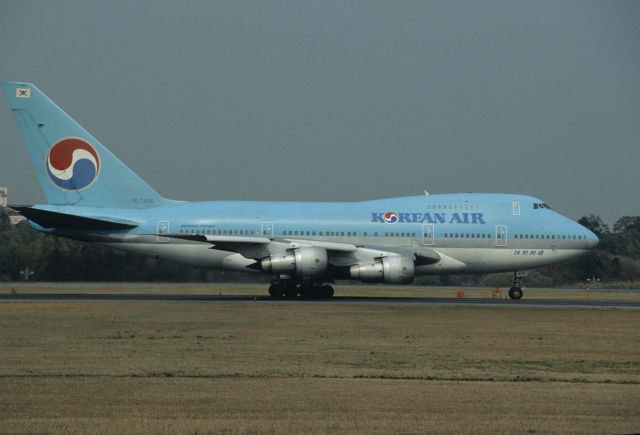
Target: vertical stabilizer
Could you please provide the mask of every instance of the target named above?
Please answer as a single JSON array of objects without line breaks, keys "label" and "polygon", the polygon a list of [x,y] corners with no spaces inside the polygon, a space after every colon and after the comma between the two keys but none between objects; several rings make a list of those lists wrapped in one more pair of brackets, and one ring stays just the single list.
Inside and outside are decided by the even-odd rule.
[{"label": "vertical stabilizer", "polygon": [[29,83],[13,83],[2,83],[4,91],[34,165],[42,188],[49,204],[95,207],[145,208],[163,205],[164,199],[144,181],[107,149],[94,137],[61,109],[35,86]]}]

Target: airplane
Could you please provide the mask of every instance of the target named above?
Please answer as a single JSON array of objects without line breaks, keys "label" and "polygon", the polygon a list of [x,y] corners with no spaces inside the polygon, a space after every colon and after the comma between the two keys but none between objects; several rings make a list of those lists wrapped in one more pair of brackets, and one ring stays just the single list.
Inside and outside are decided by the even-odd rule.
[{"label": "airplane", "polygon": [[30,226],[38,231],[197,267],[267,274],[273,277],[268,291],[272,298],[332,298],[334,280],[353,280],[368,283],[411,284],[418,275],[466,274],[515,272],[508,297],[518,300],[524,295],[520,271],[561,262],[585,253],[599,243],[593,232],[555,211],[542,200],[527,195],[482,193],[430,194],[355,202],[179,201],[164,198],[152,188],[35,86],[29,83],[5,82],[2,86],[37,173],[48,204],[12,207],[26,217]]}]

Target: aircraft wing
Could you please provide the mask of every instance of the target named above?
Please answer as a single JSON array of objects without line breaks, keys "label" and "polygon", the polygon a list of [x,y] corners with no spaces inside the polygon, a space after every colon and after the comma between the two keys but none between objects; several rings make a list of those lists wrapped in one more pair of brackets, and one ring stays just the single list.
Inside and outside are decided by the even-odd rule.
[{"label": "aircraft wing", "polygon": [[349,243],[283,238],[279,237],[207,235],[195,234],[189,235],[179,234],[167,235],[179,239],[210,243],[214,249],[238,253],[247,258],[257,260],[272,255],[285,253],[290,250],[306,246],[313,246],[323,248],[327,250],[330,263],[336,266],[347,266],[359,262],[373,261],[378,258],[400,255],[413,259],[415,265],[425,265],[437,263],[441,260],[441,256],[434,250],[426,247],[418,246],[400,246],[396,247],[367,245],[357,245]]}]

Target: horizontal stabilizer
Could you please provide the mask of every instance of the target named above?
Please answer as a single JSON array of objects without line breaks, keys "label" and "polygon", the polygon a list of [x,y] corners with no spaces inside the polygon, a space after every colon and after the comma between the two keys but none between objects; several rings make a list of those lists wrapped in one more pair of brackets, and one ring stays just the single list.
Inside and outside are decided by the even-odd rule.
[{"label": "horizontal stabilizer", "polygon": [[44,228],[50,229],[54,228],[67,229],[90,230],[122,230],[135,228],[139,225],[134,222],[115,218],[103,217],[89,217],[51,211],[24,206],[10,206],[31,221],[34,222]]}]

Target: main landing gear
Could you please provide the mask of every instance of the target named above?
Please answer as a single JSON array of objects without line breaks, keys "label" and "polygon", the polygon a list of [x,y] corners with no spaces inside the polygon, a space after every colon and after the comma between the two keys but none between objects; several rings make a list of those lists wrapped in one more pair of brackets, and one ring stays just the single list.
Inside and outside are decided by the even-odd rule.
[{"label": "main landing gear", "polygon": [[523,291],[521,277],[526,276],[526,272],[514,272],[514,278],[512,281],[512,286],[508,293],[510,299],[518,300],[522,298],[523,294]]},{"label": "main landing gear", "polygon": [[282,298],[293,299],[299,297],[307,299],[327,299],[332,298],[334,294],[334,290],[332,286],[316,282],[296,282],[292,280],[274,280],[269,288],[269,293],[271,297],[275,299]]}]

